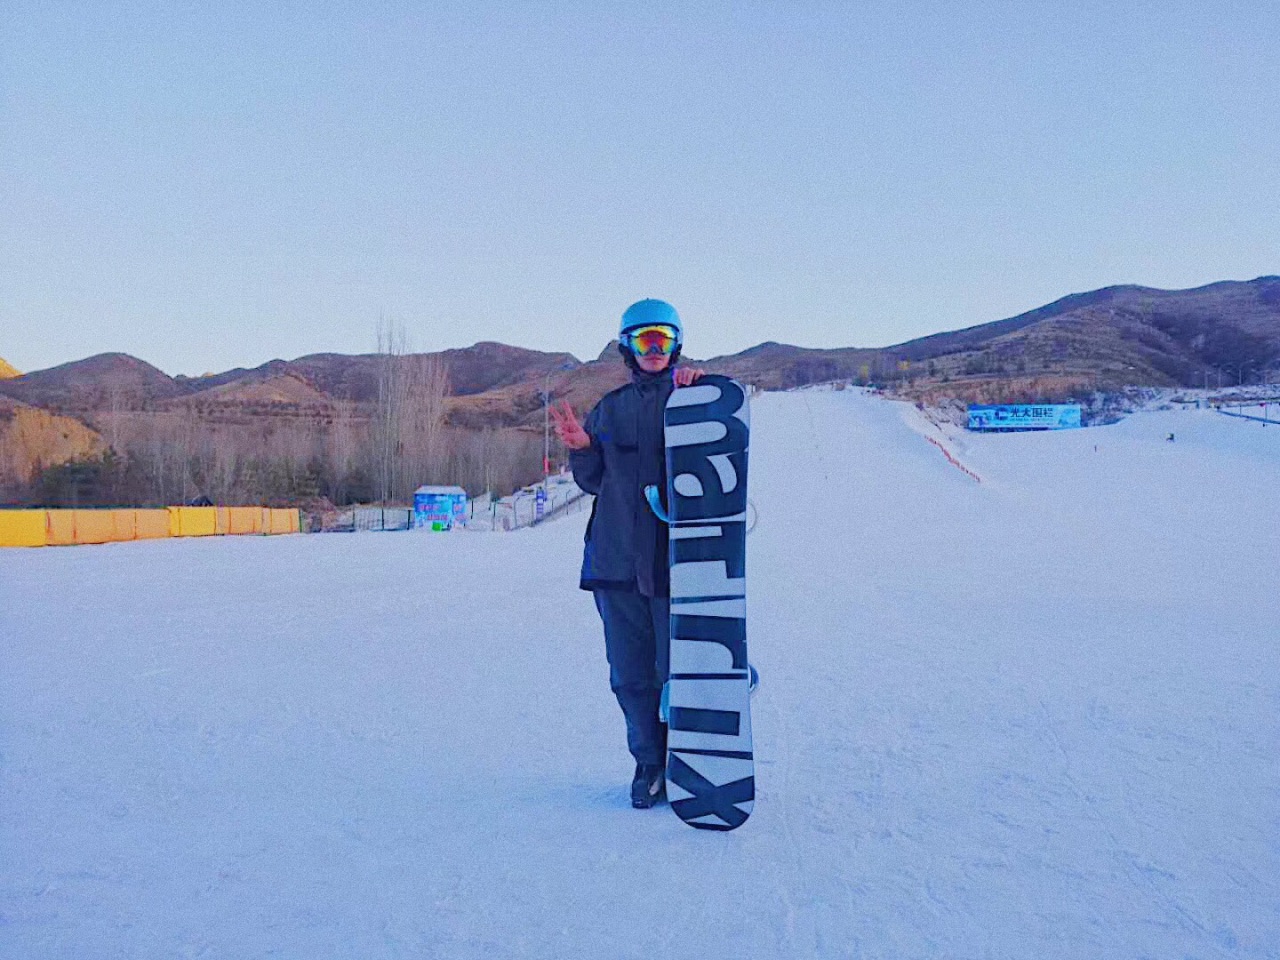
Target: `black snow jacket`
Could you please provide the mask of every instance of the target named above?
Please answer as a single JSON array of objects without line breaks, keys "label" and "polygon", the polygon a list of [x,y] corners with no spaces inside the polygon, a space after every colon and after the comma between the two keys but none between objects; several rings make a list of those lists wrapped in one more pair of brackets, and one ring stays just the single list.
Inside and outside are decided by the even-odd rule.
[{"label": "black snow jacket", "polygon": [[570,452],[570,464],[576,484],[596,497],[587,528],[580,584],[583,590],[632,589],[652,598],[669,596],[668,529],[653,514],[643,494],[644,487],[656,484],[665,505],[666,489],[663,411],[673,387],[671,367],[655,375],[633,369],[632,382],[605,395],[589,413],[583,426],[592,439],[591,447]]}]

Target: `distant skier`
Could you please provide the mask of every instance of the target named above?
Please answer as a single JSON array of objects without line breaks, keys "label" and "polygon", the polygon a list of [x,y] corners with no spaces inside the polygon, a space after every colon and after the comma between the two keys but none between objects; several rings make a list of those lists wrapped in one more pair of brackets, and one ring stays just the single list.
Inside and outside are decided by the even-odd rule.
[{"label": "distant skier", "polygon": [[567,402],[553,412],[558,437],[570,451],[570,465],[577,485],[596,497],[587,528],[580,586],[592,593],[603,625],[611,686],[626,720],[628,748],[636,763],[630,797],[633,807],[649,808],[662,799],[665,788],[666,729],[659,719],[659,700],[668,671],[669,631],[668,533],[648,507],[642,490],[649,484],[665,490],[664,406],[674,386],[689,386],[704,373],[698,369],[677,366],[682,345],[682,326],[676,310],[663,300],[645,299],[630,306],[622,316],[617,348],[631,372],[631,382],[602,397],[581,425]]}]

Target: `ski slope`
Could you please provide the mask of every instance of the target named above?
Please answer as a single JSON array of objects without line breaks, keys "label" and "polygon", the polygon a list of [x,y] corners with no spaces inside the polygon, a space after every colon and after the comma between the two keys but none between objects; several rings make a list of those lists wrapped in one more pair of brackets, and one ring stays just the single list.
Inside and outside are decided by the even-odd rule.
[{"label": "ski slope", "polygon": [[1280,957],[1280,429],[1203,411],[1140,413],[1114,426],[1072,432],[977,436],[934,425],[912,408],[851,391],[810,390],[755,398],[751,485],[760,520],[749,541],[749,641],[764,682],[753,702],[758,782],[754,816],[733,834],[691,831],[664,808],[634,812],[626,800],[631,768],[590,596],[575,589],[585,514],[511,534],[368,534],[174,541],[0,552],[0,958],[768,958],[773,957],[1086,958]]}]

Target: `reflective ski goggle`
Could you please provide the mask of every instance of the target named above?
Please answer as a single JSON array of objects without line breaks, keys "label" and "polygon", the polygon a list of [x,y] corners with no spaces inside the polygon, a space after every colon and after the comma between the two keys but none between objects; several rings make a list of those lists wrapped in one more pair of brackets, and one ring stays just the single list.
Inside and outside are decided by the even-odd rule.
[{"label": "reflective ski goggle", "polygon": [[624,336],[627,345],[635,355],[657,354],[666,356],[673,353],[677,345],[677,335],[673,328],[663,325],[651,325],[626,332]]}]

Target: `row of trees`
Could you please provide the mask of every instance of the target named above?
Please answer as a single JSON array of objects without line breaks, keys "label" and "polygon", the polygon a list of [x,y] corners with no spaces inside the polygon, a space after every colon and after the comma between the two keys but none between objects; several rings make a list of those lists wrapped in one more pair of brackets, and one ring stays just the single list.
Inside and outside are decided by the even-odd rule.
[{"label": "row of trees", "polygon": [[321,500],[340,506],[353,503],[407,503],[419,483],[461,484],[474,496],[488,491],[501,496],[540,477],[541,437],[525,431],[475,431],[442,429],[436,441],[434,458],[418,473],[410,464],[425,461],[421,448],[398,443],[403,459],[393,453],[390,458],[376,422],[338,428],[337,435],[308,446],[291,442],[289,429],[274,432],[278,450],[251,452],[234,432],[185,431],[173,426],[180,436],[168,442],[141,442],[91,458],[72,461],[40,470],[29,481],[5,492],[5,500],[36,506],[158,506],[206,499],[221,504],[309,505]]},{"label": "row of trees", "polygon": [[517,429],[466,430],[448,427],[445,417],[449,392],[447,370],[438,356],[411,355],[403,328],[381,323],[378,330],[377,400],[372,403],[337,402],[322,411],[281,405],[275,412],[237,410],[234,404],[210,405],[173,404],[162,410],[139,410],[126,403],[110,403],[93,416],[93,426],[108,443],[107,453],[38,471],[27,483],[7,492],[7,499],[43,506],[184,504],[203,498],[222,504],[298,505],[323,499],[339,506],[351,503],[407,503],[420,483],[459,484],[474,495],[490,492],[500,496],[541,477],[541,434]]}]

